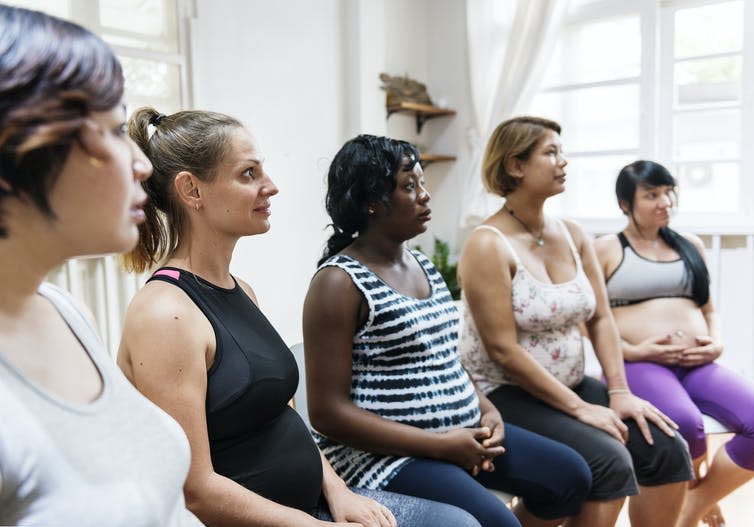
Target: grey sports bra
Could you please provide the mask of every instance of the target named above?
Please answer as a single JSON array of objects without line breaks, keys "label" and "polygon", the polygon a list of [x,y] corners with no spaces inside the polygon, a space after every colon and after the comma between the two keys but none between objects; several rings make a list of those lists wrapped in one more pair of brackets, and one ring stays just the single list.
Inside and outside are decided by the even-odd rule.
[{"label": "grey sports bra", "polygon": [[692,298],[692,282],[687,276],[685,265],[682,259],[670,261],[656,261],[641,257],[633,248],[622,231],[618,236],[621,243],[623,254],[622,261],[607,280],[606,287],[611,307],[625,306],[642,302],[650,299],[674,297]]}]

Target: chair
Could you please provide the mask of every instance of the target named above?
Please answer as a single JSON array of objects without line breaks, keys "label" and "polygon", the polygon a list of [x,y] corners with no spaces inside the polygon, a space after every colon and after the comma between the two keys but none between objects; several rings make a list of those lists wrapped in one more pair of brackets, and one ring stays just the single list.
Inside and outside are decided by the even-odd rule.
[{"label": "chair", "polygon": [[294,396],[295,408],[306,424],[311,430],[311,426],[308,413],[306,380],[305,367],[304,350],[303,343],[297,343],[290,347],[297,364],[299,372],[299,384]]}]

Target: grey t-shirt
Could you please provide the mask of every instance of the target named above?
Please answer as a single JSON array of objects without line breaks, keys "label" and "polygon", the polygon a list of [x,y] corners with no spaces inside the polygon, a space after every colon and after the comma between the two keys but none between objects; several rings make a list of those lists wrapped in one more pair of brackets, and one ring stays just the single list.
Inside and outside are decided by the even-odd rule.
[{"label": "grey t-shirt", "polygon": [[95,331],[62,291],[44,283],[38,292],[52,302],[90,356],[103,379],[103,390],[99,398],[88,404],[78,405],[62,400],[33,384],[0,355],[0,474],[3,478],[0,493],[0,525],[102,527],[197,527],[202,525],[185,507],[182,489],[190,462],[189,446],[183,430],[172,418],[133,388],[108,355]]}]

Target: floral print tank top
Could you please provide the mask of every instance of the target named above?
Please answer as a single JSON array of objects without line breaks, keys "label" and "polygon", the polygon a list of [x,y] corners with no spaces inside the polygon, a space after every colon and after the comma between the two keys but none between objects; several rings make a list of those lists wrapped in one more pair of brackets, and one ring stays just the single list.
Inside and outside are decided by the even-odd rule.
[{"label": "floral print tank top", "polygon": [[[596,302],[593,290],[583,270],[582,262],[567,228],[560,220],[556,220],[564,232],[576,264],[576,276],[569,281],[555,284],[542,282],[534,277],[525,267],[505,235],[495,227],[483,225],[476,228],[491,230],[497,234],[513,256],[515,264],[515,274],[512,280],[512,304],[517,333],[518,343],[555,377],[570,388],[582,381],[584,374],[584,356],[583,343],[578,325],[591,318],[595,310]],[[464,297],[464,315],[459,347],[463,363],[481,390],[487,394],[502,384],[515,384],[503,368],[489,358],[480,338]]]}]

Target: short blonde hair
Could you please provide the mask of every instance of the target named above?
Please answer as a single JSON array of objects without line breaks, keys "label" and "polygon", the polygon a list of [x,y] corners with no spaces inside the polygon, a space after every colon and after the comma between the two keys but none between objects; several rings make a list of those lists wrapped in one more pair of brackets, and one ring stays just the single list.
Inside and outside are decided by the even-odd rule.
[{"label": "short blonde hair", "polygon": [[522,116],[507,120],[498,125],[491,135],[487,144],[482,164],[482,180],[487,191],[505,197],[519,185],[518,180],[506,171],[506,166],[512,157],[522,160],[528,160],[536,145],[548,130],[561,134],[561,127],[557,122],[539,117]]}]

